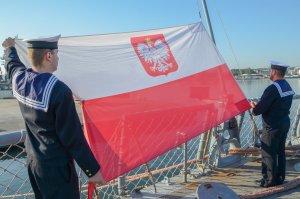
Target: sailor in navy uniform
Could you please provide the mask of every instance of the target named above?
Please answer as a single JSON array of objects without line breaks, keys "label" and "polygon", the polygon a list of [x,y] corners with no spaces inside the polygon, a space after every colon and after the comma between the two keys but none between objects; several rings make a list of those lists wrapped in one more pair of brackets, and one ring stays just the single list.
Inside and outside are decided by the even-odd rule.
[{"label": "sailor in navy uniform", "polygon": [[89,147],[84,137],[80,121],[78,117],[73,99],[72,93],[68,86],[55,77],[52,73],[57,69],[58,61],[58,41],[60,35],[53,37],[27,40],[28,46],[28,54],[32,64],[32,68],[26,68],[19,58],[15,47],[15,41],[11,38],[7,38],[2,45],[5,49],[5,68],[12,83],[13,94],[18,101],[28,134],[25,141],[25,146],[27,154],[28,172],[29,177],[36,199],[79,199],[80,195],[78,179],[74,164],[74,159],[89,178],[89,181],[101,184],[105,183],[100,171],[100,167]]},{"label": "sailor in navy uniform", "polygon": [[263,123],[263,132],[261,136],[262,162],[262,179],[258,181],[260,187],[269,187],[279,185],[281,185],[285,179],[286,162],[285,151],[285,145],[287,136],[290,126],[290,121],[289,114],[292,103],[293,95],[295,94],[288,82],[284,78],[288,66],[277,62],[271,62],[270,78],[274,83],[266,88],[260,100],[257,104],[252,100],[250,103],[253,109],[252,111],[253,115],[262,115]]}]

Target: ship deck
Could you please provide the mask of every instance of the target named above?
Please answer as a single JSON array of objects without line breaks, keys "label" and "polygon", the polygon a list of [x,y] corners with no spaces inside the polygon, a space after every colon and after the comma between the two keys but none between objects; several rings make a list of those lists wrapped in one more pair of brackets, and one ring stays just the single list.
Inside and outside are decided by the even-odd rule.
[{"label": "ship deck", "polygon": [[[208,182],[216,182],[223,183],[237,194],[240,195],[248,194],[267,190],[267,188],[260,188],[255,184],[255,180],[261,179],[261,169],[260,171],[261,159],[259,158],[248,158],[246,162],[242,162],[232,166],[214,171],[208,172],[208,175],[199,175],[199,169],[198,172],[196,170],[190,171],[192,175],[188,175],[188,182],[184,183],[183,175],[180,175],[173,178],[169,179],[169,183],[161,182],[156,184],[157,193],[154,193],[154,187],[152,186],[142,190],[138,193],[135,193],[130,196],[130,198],[146,198],[150,199],[153,198],[176,199],[194,199],[198,197],[196,192],[198,187],[201,183]],[[300,187],[298,186],[297,188],[265,197],[258,197],[256,198],[276,199],[274,198],[287,199],[300,199]],[[287,170],[286,183],[300,176],[300,172],[296,172],[294,168],[295,164],[300,162],[300,158],[288,157],[287,162]],[[209,199],[200,196],[199,199]],[[288,185],[286,184],[277,187],[282,187]],[[223,199],[228,199],[225,197],[219,197]]]}]

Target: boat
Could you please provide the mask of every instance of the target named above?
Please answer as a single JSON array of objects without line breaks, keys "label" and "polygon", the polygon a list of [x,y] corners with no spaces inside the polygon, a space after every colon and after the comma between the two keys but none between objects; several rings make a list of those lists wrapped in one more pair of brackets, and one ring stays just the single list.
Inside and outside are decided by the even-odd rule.
[{"label": "boat", "polygon": [[[265,197],[267,193],[256,193],[256,195],[251,192],[254,188],[254,182],[252,186],[252,179],[259,175],[259,170],[254,167],[258,167],[259,155],[259,151],[255,146],[257,143],[257,130],[261,129],[261,117],[252,118],[248,111],[225,122],[217,125],[206,133],[196,137],[158,157],[146,163],[111,181],[106,185],[96,187],[95,194],[102,198],[171,198],[193,198],[197,197],[201,198],[201,184],[208,190],[216,190],[212,193],[218,194],[217,198],[225,198],[226,194],[235,195],[232,193],[237,192],[234,197],[239,194],[241,198],[254,197]],[[26,135],[26,130],[21,130],[13,132],[2,133],[0,138],[1,142],[1,150],[0,161],[1,159],[0,182],[1,186],[0,198],[32,198],[33,194],[26,173],[24,147],[22,144]],[[299,134],[298,130],[299,116],[297,109],[299,97],[295,96],[291,116],[293,125],[289,134],[289,144],[293,146],[289,149],[290,159],[292,162],[298,161],[298,140]],[[87,197],[87,179],[78,168],[82,198]],[[235,123],[235,133],[227,127],[229,122]],[[299,171],[293,171],[288,174],[289,180]],[[296,164],[288,169],[298,168]],[[216,180],[223,183],[223,185],[215,183]],[[246,185],[247,189],[242,188]],[[235,185],[239,188],[234,189]]]}]

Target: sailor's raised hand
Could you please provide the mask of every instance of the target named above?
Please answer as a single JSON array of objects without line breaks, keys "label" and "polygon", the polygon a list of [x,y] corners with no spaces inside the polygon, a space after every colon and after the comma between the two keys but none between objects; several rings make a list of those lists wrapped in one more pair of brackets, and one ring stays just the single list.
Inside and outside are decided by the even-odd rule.
[{"label": "sailor's raised hand", "polygon": [[253,108],[255,108],[257,104],[255,101],[251,100],[250,102],[250,106]]},{"label": "sailor's raised hand", "polygon": [[3,41],[2,46],[5,48],[14,47],[15,45],[15,40],[13,38],[9,37],[7,38]]}]

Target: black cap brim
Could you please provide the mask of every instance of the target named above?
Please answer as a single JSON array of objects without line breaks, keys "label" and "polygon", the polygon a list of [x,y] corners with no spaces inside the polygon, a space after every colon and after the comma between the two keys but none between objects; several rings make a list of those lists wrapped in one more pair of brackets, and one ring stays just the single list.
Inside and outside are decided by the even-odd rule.
[{"label": "black cap brim", "polygon": [[53,42],[37,41],[28,41],[27,48],[40,49],[57,49],[58,47],[58,42]]}]

